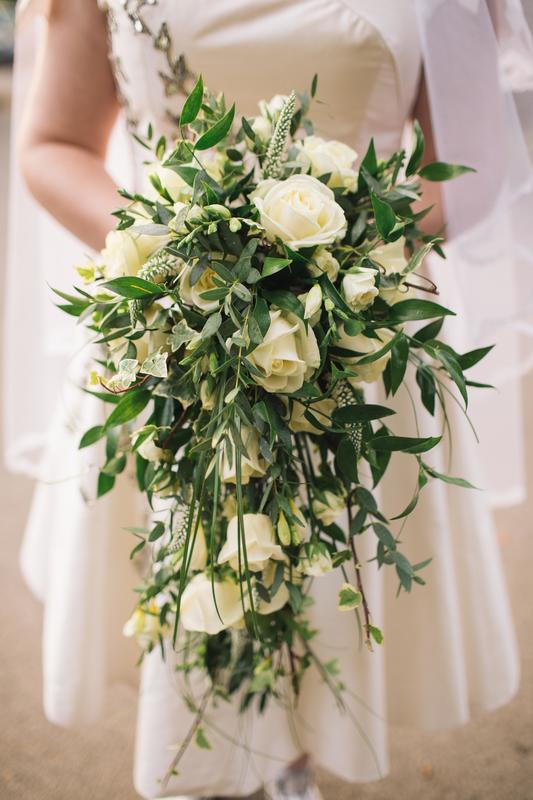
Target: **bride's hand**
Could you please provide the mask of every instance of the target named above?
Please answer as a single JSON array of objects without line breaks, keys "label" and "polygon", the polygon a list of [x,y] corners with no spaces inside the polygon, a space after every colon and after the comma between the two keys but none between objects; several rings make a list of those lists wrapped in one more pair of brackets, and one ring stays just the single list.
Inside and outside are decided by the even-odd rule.
[{"label": "bride's hand", "polygon": [[107,53],[107,35],[104,15],[98,8],[95,0],[52,0],[47,32],[44,39],[28,104],[27,116],[18,144],[20,165],[29,189],[36,198],[58,221],[91,247],[99,250],[103,245],[106,233],[115,225],[110,213],[121,204],[115,185],[105,170],[104,161],[107,145],[119,108]]}]

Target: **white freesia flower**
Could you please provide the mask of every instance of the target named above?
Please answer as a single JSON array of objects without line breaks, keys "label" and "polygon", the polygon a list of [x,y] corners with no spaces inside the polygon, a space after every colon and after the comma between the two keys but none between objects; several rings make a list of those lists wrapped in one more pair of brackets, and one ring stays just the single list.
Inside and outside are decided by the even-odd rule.
[{"label": "white freesia flower", "polygon": [[332,190],[313,177],[308,175],[293,175],[285,180],[274,182],[271,178],[268,189],[259,185],[259,193],[252,193],[252,198],[260,213],[260,221],[266,232],[268,238],[272,240],[279,238],[293,249],[329,244],[343,237],[346,229],[346,221],[343,209],[336,201]]},{"label": "white freesia flower", "polygon": [[316,338],[311,326],[306,329],[303,321],[294,314],[280,310],[270,311],[270,326],[262,342],[247,357],[262,375],[252,375],[254,380],[269,392],[290,393],[298,390],[320,364],[320,355]]},{"label": "white freesia flower", "polygon": [[323,175],[330,174],[327,185],[333,188],[345,188],[351,191],[355,191],[357,180],[357,172],[353,166],[358,156],[357,152],[345,144],[335,140],[327,140],[311,134],[296,144],[299,150],[297,158],[312,175],[318,178]]},{"label": "white freesia flower", "polygon": [[258,104],[261,115],[270,120],[276,120],[288,99],[288,95],[277,94],[268,101],[266,100],[260,100]]},{"label": "white freesia flower", "polygon": [[375,285],[376,271],[370,268],[360,268],[355,272],[348,273],[342,280],[342,290],[346,301],[352,310],[357,312],[364,310],[370,306],[378,294],[378,290]]},{"label": "white freesia flower", "polygon": [[[194,576],[186,586],[181,599],[180,620],[185,630],[202,632],[213,635],[234,625],[241,623],[243,616],[243,610],[240,589],[237,583],[228,578],[222,581],[216,579],[213,585],[211,579],[205,573],[201,572]],[[216,607],[213,596],[213,590],[216,601]]]},{"label": "white freesia flower", "polygon": [[[282,549],[276,542],[275,530],[268,515],[248,513],[243,515],[243,530],[247,556],[248,566],[251,571],[261,571],[270,559],[283,560],[284,556]],[[227,537],[218,557],[218,564],[229,563],[234,570],[239,571],[239,550],[238,519],[236,515],[228,522]],[[241,569],[244,569],[244,556],[241,542]]]},{"label": "white freesia flower", "polygon": [[193,267],[186,265],[180,277],[180,295],[184,303],[188,305],[195,306],[204,312],[209,313],[217,309],[219,305],[219,300],[209,300],[201,297],[201,293],[218,288],[214,282],[215,272],[210,268],[205,269],[195,284],[191,286],[190,278]]},{"label": "white freesia flower", "polygon": [[307,575],[313,577],[320,577],[332,571],[333,567],[331,556],[328,550],[324,547],[318,548],[313,546],[311,555],[305,557],[302,561],[302,571]]},{"label": "white freesia flower", "polygon": [[139,645],[144,650],[149,650],[159,641],[159,637],[165,635],[166,631],[165,627],[161,625],[159,617],[160,610],[156,602],[153,601],[145,608],[138,606],[123,627],[123,635],[127,637],[134,637]]},{"label": "white freesia flower", "polygon": [[324,500],[315,498],[312,503],[313,514],[327,527],[332,524],[346,508],[346,503],[344,497],[329,490],[325,490],[322,494],[324,495]]},{"label": "white freesia flower", "polygon": [[[241,461],[241,480],[243,485],[248,483],[251,477],[261,477],[265,475],[267,466],[266,463],[259,453],[259,438],[258,434],[255,430],[241,425],[240,433],[247,455],[242,454]],[[224,442],[221,463],[220,476],[222,481],[228,483],[237,483],[236,466],[236,454],[234,444],[231,439]]]},{"label": "white freesia flower", "polygon": [[306,296],[305,302],[304,319],[306,320],[311,319],[317,315],[321,308],[322,304],[322,291],[319,284],[315,284],[309,291]]},{"label": "white freesia flower", "polygon": [[370,338],[363,335],[349,336],[342,326],[339,330],[340,337],[337,343],[340,348],[353,351],[359,354],[353,357],[343,357],[351,369],[357,373],[357,377],[352,377],[348,379],[351,384],[356,385],[361,382],[370,383],[377,381],[386,367],[391,355],[390,350],[375,361],[361,365],[357,364],[358,359],[374,353],[383,348],[393,335],[390,331],[382,330],[378,331],[379,339]]},{"label": "white freesia flower", "polygon": [[340,265],[338,261],[326,247],[320,247],[315,250],[312,258],[312,262],[307,264],[307,268],[313,277],[318,277],[323,274],[327,275],[331,282],[335,282],[340,268]]},{"label": "white freesia flower", "polygon": [[[292,404],[291,414],[288,425],[291,430],[296,433],[301,432],[311,433],[317,435],[321,435],[325,432],[315,426],[304,416],[307,409],[301,402],[294,400]],[[331,417],[336,405],[335,400],[328,398],[312,403],[309,407],[309,412],[314,415],[321,424],[327,427],[331,424]]]}]

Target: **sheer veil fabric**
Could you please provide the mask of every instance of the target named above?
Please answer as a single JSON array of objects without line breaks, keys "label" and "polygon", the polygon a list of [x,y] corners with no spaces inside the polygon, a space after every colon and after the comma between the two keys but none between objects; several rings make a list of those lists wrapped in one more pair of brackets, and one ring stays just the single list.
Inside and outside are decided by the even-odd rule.
[{"label": "sheer veil fabric", "polygon": [[[449,222],[448,262],[427,265],[441,288],[442,300],[461,314],[454,336],[460,351],[498,341],[490,370],[500,392],[477,402],[473,414],[485,447],[481,460],[462,416],[453,412],[459,453],[455,471],[492,488],[493,500],[502,504],[520,501],[526,489],[522,463],[520,376],[531,365],[533,229],[529,212],[533,190],[531,165],[513,93],[519,91],[521,114],[528,121],[533,75],[531,38],[517,0],[491,4],[481,0],[401,0],[413,7],[428,85],[439,158],[476,167],[476,175],[466,175],[446,187],[446,211]],[[466,722],[472,709],[492,709],[507,701],[517,688],[519,668],[511,618],[485,493],[451,494],[451,488],[437,484],[420,504],[409,541],[411,557],[418,562],[433,554],[432,574],[422,592],[396,599],[396,584],[365,563],[367,587],[376,618],[385,619],[386,647],[374,654],[359,651],[351,621],[338,621],[334,606],[336,590],[326,578],[316,582],[313,624],[324,632],[318,643],[326,660],[339,655],[360,726],[373,747],[364,746],[350,719],[336,714],[331,696],[315,676],[307,683],[295,721],[301,744],[315,754],[319,762],[347,780],[371,781],[387,772],[387,721],[441,728]],[[106,684],[115,676],[131,678],[136,656],[119,645],[121,623],[127,615],[136,578],[127,558],[130,542],[117,543],[116,528],[136,524],[131,499],[135,490],[126,484],[93,506],[84,503],[76,479],[52,487],[40,482],[30,518],[22,556],[24,573],[34,592],[45,601],[44,667],[46,716],[63,726],[93,721],[103,710]],[[72,353],[72,322],[55,311],[46,282],[65,288],[72,284],[72,266],[86,249],[62,231],[28,196],[13,164],[11,179],[11,231],[6,313],[7,334],[4,426],[8,466],[20,472],[71,477],[91,466],[76,454],[76,440],[62,424],[48,424],[62,404],[71,409],[75,382],[83,372],[83,353]],[[214,735],[213,751],[192,752],[183,763],[183,782],[170,785],[171,794],[248,794],[297,751],[282,708],[254,720],[239,719],[232,705],[216,715],[217,728],[250,744],[247,765],[228,739]],[[175,680],[155,652],[143,664],[137,740],[136,787],[145,798],[159,795],[157,780],[168,766],[168,747],[182,739],[190,718],[176,691]],[[15,134],[23,112],[47,3],[23,2],[18,33],[15,87]],[[123,126],[118,127],[109,152],[109,167],[121,185],[139,186],[139,159]],[[374,1],[295,2],[296,24],[304,8],[327,9],[334,21],[345,10],[353,16]],[[405,475],[398,468],[386,490],[389,507],[405,506]],[[498,449],[498,473],[477,481],[479,462],[494,463],[495,441]],[[96,410],[84,404],[80,425],[96,425]],[[216,13],[227,5],[209,2],[204,11],[215,18],[209,32],[216,35]],[[410,419],[410,406],[406,397],[397,410]],[[445,453],[434,467],[446,472]],[[271,2],[280,13],[290,4]],[[260,38],[264,33],[260,22],[254,30]],[[124,522],[121,508],[132,512]]]}]

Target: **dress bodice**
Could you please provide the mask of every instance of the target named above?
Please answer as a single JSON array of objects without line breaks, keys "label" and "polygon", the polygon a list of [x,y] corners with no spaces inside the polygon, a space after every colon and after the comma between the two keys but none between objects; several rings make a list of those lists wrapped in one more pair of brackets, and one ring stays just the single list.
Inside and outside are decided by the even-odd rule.
[{"label": "dress bodice", "polygon": [[143,134],[150,122],[158,132],[170,135],[176,131],[176,121],[186,93],[192,87],[195,76],[202,73],[205,84],[214,91],[223,90],[229,103],[236,101],[238,114],[257,115],[257,101],[294,89],[303,91],[309,88],[314,74],[318,72],[318,94],[312,113],[317,135],[338,139],[361,151],[374,135],[379,153],[385,154],[397,148],[416,94],[420,70],[420,53],[412,0],[293,0],[98,0],[107,13],[110,36],[110,53],[120,97],[126,108],[129,124]]}]

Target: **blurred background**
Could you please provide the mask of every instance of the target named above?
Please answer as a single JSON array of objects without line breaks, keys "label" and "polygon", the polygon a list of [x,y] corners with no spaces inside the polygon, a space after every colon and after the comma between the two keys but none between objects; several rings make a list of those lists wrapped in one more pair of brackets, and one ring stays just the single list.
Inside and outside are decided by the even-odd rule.
[{"label": "blurred background", "polygon": [[[41,667],[40,658],[41,608],[23,583],[18,568],[18,553],[33,486],[26,478],[9,475],[0,466],[0,499],[2,535],[0,539],[0,618],[2,650],[0,661],[0,702],[2,724],[0,728],[0,800],[135,800],[131,776],[136,697],[132,687],[115,686],[106,718],[96,726],[69,732],[53,726],[45,720],[41,703]],[[520,693],[508,706],[451,732],[430,733],[395,728],[391,730],[392,768],[390,776],[376,784],[350,786],[323,774],[320,782],[326,800],[394,800],[533,800],[533,583],[530,572],[533,561],[533,500],[525,505],[497,513],[497,526],[521,646],[523,677]],[[4,276],[6,219],[8,210],[8,177],[12,41],[14,2],[0,1],[0,298]],[[529,408],[527,441],[533,442],[533,414]],[[526,400],[533,397],[533,375],[526,381]],[[529,477],[533,476],[533,448],[529,448]]]}]

